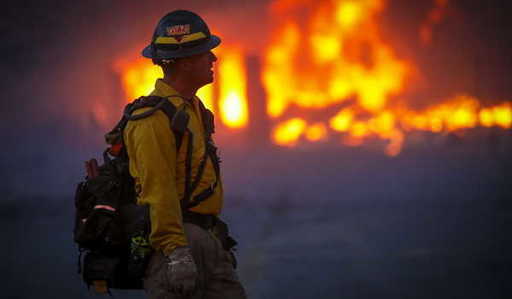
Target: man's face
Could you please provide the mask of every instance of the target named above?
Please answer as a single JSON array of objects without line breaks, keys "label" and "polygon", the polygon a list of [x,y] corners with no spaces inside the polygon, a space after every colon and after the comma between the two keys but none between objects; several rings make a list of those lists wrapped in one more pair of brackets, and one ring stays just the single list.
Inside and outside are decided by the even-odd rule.
[{"label": "man's face", "polygon": [[199,88],[205,85],[213,82],[213,63],[218,59],[212,51],[209,51],[204,53],[195,55],[190,57],[184,58],[184,67],[185,67],[188,79],[196,86]]}]

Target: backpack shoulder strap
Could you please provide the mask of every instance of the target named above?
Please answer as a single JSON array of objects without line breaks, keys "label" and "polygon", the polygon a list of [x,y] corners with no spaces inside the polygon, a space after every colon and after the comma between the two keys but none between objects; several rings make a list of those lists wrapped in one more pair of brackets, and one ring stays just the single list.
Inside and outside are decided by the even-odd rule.
[{"label": "backpack shoulder strap", "polygon": [[183,109],[177,109],[171,102],[164,98],[162,102],[161,100],[161,105],[160,109],[166,114],[170,121],[171,128],[175,134],[176,146],[178,152],[182,143],[183,137],[188,126],[189,116]]},{"label": "backpack shoulder strap", "polygon": [[[160,109],[169,119],[170,124],[176,140],[176,152],[180,149],[184,135],[188,125],[189,116],[183,109],[179,109],[164,97],[154,96],[149,96],[145,97],[140,97],[125,107],[123,118],[120,122],[122,126],[121,131],[129,121],[142,119],[152,115]],[[135,110],[146,107],[152,107],[152,108],[140,114],[132,115]]]},{"label": "backpack shoulder strap", "polygon": [[214,114],[208,109],[205,106],[201,100],[198,100],[200,111],[201,117],[203,122],[204,130],[205,130],[207,139],[210,139],[213,133],[215,133]]},{"label": "backpack shoulder strap", "polygon": [[199,99],[199,107],[205,133],[204,139],[206,150],[203,158],[202,159],[197,172],[196,177],[190,188],[189,195],[198,187],[199,182],[202,177],[205,168],[206,160],[209,156],[213,165],[216,176],[215,182],[192,198],[188,197],[185,197],[185,202],[182,207],[186,211],[191,208],[196,206],[213,195],[220,179],[220,159],[217,153],[217,149],[213,142],[212,135],[215,131],[214,122],[214,116],[212,112],[205,107],[203,103]]}]

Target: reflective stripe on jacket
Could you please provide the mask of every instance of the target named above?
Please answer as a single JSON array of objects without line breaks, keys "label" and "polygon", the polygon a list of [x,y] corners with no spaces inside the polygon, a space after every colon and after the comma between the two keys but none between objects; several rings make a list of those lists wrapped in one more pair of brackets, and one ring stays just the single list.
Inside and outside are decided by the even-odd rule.
[{"label": "reflective stripe on jacket", "polygon": [[[168,117],[162,111],[158,111],[149,117],[129,122],[124,131],[124,140],[130,161],[130,172],[135,181],[139,204],[148,204],[150,208],[151,230],[150,241],[153,248],[163,250],[165,254],[169,254],[175,247],[188,245],[183,229],[180,201],[183,197],[185,188],[185,164],[189,134],[184,134],[182,144],[177,154],[174,134],[171,129]],[[193,181],[197,174],[199,165],[206,149],[204,142],[204,131],[198,105],[199,98],[194,98],[192,103],[173,96],[179,94],[170,86],[158,79],[151,95],[165,97],[177,107],[185,109],[189,116],[188,128],[193,134],[193,149],[191,163],[191,177]],[[190,210],[198,213],[216,215],[220,213],[223,202],[223,195],[222,184],[219,177],[219,182],[213,195]],[[208,158],[203,174],[198,186],[193,193],[192,197],[214,184],[217,179],[212,160]],[[151,108],[143,108],[134,112],[135,115],[141,113]]]}]

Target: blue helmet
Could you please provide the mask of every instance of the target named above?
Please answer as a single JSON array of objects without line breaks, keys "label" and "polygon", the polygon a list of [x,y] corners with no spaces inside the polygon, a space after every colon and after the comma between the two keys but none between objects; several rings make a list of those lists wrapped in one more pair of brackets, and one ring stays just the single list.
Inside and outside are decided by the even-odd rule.
[{"label": "blue helmet", "polygon": [[143,49],[142,54],[145,57],[158,60],[161,59],[169,59],[185,57],[206,52],[218,46],[221,42],[219,37],[211,34],[207,25],[200,16],[190,11],[184,10],[177,10],[167,14],[161,19],[157,25],[153,35],[152,42],[148,46]]}]

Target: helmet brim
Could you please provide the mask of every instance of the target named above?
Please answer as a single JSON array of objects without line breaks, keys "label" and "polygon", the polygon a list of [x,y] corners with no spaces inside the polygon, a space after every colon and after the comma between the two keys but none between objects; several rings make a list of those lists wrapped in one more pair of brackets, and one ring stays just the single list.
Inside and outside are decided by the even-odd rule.
[{"label": "helmet brim", "polygon": [[153,46],[151,44],[144,48],[142,52],[142,55],[147,58],[154,59],[166,59],[179,58],[191,56],[207,52],[215,48],[221,43],[221,39],[217,36],[211,35],[209,39],[204,43],[194,47],[188,48],[181,48],[174,51],[173,50],[169,50],[153,49]]}]

